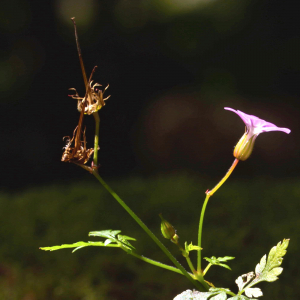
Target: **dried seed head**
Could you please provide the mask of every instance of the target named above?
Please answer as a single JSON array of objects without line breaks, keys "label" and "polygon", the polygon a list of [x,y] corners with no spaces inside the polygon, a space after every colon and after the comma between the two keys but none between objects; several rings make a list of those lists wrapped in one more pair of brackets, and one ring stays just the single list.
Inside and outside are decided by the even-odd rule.
[{"label": "dried seed head", "polygon": [[91,73],[89,80],[87,78],[84,65],[83,63],[81,51],[78,38],[76,25],[75,18],[71,18],[74,25],[75,36],[78,54],[86,91],[85,97],[80,97],[77,92],[73,87],[72,90],[75,90],[75,95],[71,95],[72,98],[78,100],[78,104],[77,107],[80,112],[81,110],[81,102],[85,105],[84,113],[89,115],[96,112],[100,109],[105,105],[104,101],[108,99],[110,96],[103,98],[103,95],[108,86],[102,91],[96,87],[102,86],[98,83],[93,84],[92,77],[95,70],[97,66],[95,66]]},{"label": "dried seed head", "polygon": [[[65,147],[63,148],[64,152],[61,160],[65,162],[70,162],[80,164],[86,164],[95,150],[93,148],[89,149],[86,149],[86,140],[85,131],[81,132],[81,133],[77,130],[79,130],[79,126],[77,126],[74,131],[72,139],[70,137],[66,137],[63,139],[67,138],[67,142]],[[73,142],[74,140],[74,146],[72,146]],[[82,133],[82,141],[81,139],[81,135]]]},{"label": "dried seed head", "polygon": [[81,112],[81,108],[83,103],[86,103],[84,110],[84,113],[90,115],[99,110],[104,106],[105,106],[105,102],[104,101],[108,99],[110,96],[103,98],[104,93],[109,86],[108,84],[105,89],[103,91],[97,87],[101,87],[102,86],[98,83],[93,84],[93,80],[91,80],[93,74],[96,67],[95,67],[91,74],[90,79],[88,85],[88,90],[85,97],[80,97],[75,88],[71,88],[68,90],[74,90],[75,94],[69,96],[78,101],[77,108],[79,112]]}]

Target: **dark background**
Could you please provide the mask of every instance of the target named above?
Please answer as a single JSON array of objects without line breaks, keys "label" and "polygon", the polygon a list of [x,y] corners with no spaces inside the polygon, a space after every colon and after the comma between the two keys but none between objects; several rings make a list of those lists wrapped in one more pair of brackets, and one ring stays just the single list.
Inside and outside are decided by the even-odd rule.
[{"label": "dark background", "polygon": [[[151,0],[79,1],[73,0],[39,1],[5,0],[0,7],[0,113],[1,122],[0,265],[0,296],[7,300],[68,299],[170,299],[191,285],[176,274],[169,275],[155,268],[102,249],[84,249],[73,255],[66,250],[50,253],[38,252],[38,247],[87,240],[88,231],[113,228],[138,238],[139,253],[167,263],[157,250],[109,195],[91,179],[91,175],[74,165],[61,162],[63,137],[72,135],[79,118],[76,101],[68,97],[73,86],[82,96],[85,90],[77,53],[71,17],[76,17],[79,38],[87,74],[97,65],[94,80],[105,86],[110,85],[105,95],[112,95],[101,112],[99,172],[159,237],[159,220],[157,216],[160,212],[179,229],[183,241],[197,241],[196,228],[205,190],[214,186],[233,162],[233,147],[244,132],[244,124],[238,116],[223,109],[228,106],[259,117],[282,127],[291,128],[291,135],[280,132],[263,133],[257,139],[251,159],[239,164],[230,179],[214,199],[215,206],[210,203],[205,222],[204,238],[206,255],[232,255],[238,258],[232,265],[234,274],[216,269],[207,279],[235,290],[234,278],[253,269],[261,257],[280,240],[290,237],[292,241],[280,280],[263,288],[265,299],[298,299],[299,253],[299,156],[300,38],[299,9],[296,1],[260,0]],[[93,145],[94,122],[92,116],[84,116],[89,148]]]},{"label": "dark background", "polygon": [[[85,65],[88,75],[94,66],[99,66],[93,80],[104,85],[111,84],[106,94],[111,96],[105,108],[101,110],[100,162],[102,175],[116,177],[132,174],[147,175],[163,171],[187,169],[200,173],[204,176],[219,178],[232,162],[231,151],[245,129],[239,117],[222,109],[227,106],[258,116],[281,127],[292,129],[292,135],[275,132],[264,134],[258,138],[251,163],[243,163],[243,170],[239,176],[263,175],[284,177],[297,175],[299,168],[299,141],[298,136],[300,62],[299,58],[300,42],[299,10],[295,1],[260,0],[222,1],[125,1],[30,1],[12,0],[3,2],[0,15],[1,41],[1,62],[0,75],[2,139],[1,153],[2,169],[1,187],[8,189],[17,189],[52,182],[71,181],[82,177],[82,171],[70,165],[64,165],[60,160],[64,143],[61,138],[71,135],[78,121],[76,101],[68,97],[68,88],[75,87],[80,95],[84,95],[84,86],[76,49],[73,26],[70,17],[75,16]],[[88,146],[93,147],[93,117],[86,117]]]}]

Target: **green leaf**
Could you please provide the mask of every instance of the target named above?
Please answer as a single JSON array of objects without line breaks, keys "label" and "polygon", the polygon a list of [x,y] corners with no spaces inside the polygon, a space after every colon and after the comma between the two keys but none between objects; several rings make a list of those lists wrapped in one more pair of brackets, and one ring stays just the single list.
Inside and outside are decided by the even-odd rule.
[{"label": "green leaf", "polygon": [[131,250],[136,249],[127,241],[130,240],[135,240],[133,241],[137,240],[133,238],[125,235],[122,235],[118,234],[122,231],[118,230],[105,230],[101,231],[94,231],[89,233],[89,236],[98,236],[107,238],[106,242],[105,240],[106,245],[107,245],[112,242],[114,242],[127,249],[128,250],[133,251]]},{"label": "green leaf", "polygon": [[118,234],[122,231],[118,230],[103,230],[101,231],[94,231],[89,233],[89,236],[98,236],[106,238],[115,238],[117,234]]},{"label": "green leaf", "polygon": [[282,264],[283,260],[283,256],[288,252],[286,250],[289,244],[289,239],[284,239],[282,243],[280,242],[270,250],[267,261],[266,259],[266,255],[263,256],[259,264],[258,263],[255,269],[256,277],[253,281],[252,280],[251,286],[259,282],[264,281],[272,282],[278,279],[278,276],[282,273],[283,269],[284,268],[278,267]]},{"label": "green leaf", "polygon": [[224,256],[226,257],[219,257],[217,258],[213,256],[210,258],[204,257],[204,259],[213,265],[217,265],[228,269],[231,270],[231,268],[227,265],[220,262],[222,262],[234,259],[234,257]]},{"label": "green leaf", "polygon": [[202,248],[198,246],[192,244],[192,242],[188,245],[186,241],[185,243],[185,250],[188,254],[190,251],[197,250],[201,250]]},{"label": "green leaf", "polygon": [[283,258],[287,251],[286,250],[289,243],[289,239],[285,239],[281,242],[280,242],[270,250],[268,257],[265,255],[261,258],[260,263],[256,266],[255,270],[255,274],[252,272],[239,276],[236,282],[239,288],[239,291],[243,291],[247,296],[252,297],[259,297],[263,295],[259,288],[250,288],[254,285],[262,281],[272,282],[278,279],[278,277],[282,272],[284,268],[278,267],[282,264]]},{"label": "green leaf", "polygon": [[235,259],[235,257],[226,256],[224,257],[218,257],[217,259],[220,261],[225,262],[226,261]]},{"label": "green leaf", "polygon": [[126,236],[122,235],[118,235],[117,237],[119,242],[121,242],[123,245],[124,246],[128,249],[131,250],[136,249],[127,241],[130,240],[137,241],[135,240],[137,239]]},{"label": "green leaf", "polygon": [[137,240],[133,238],[128,236],[118,234],[122,231],[118,230],[104,230],[102,231],[98,231],[90,232],[89,235],[92,236],[98,236],[106,238],[107,239],[103,242],[79,242],[71,244],[65,244],[58,246],[46,247],[42,247],[39,249],[47,251],[53,251],[68,248],[76,248],[72,251],[74,252],[84,247],[91,246],[96,246],[117,247],[122,247],[127,249],[125,250],[133,251],[131,250],[136,249],[127,241],[130,240],[135,240],[133,241]]},{"label": "green leaf", "polygon": [[41,250],[48,251],[53,251],[68,248],[77,248],[73,250],[73,252],[80,248],[82,248],[88,246],[105,246],[103,242],[81,242],[83,241],[71,244],[64,244],[59,246],[45,247],[40,247]]}]

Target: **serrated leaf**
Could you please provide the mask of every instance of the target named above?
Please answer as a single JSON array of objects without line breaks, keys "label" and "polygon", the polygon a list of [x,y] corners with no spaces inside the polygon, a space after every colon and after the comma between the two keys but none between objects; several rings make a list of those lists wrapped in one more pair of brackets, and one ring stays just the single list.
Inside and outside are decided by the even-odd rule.
[{"label": "serrated leaf", "polygon": [[259,297],[263,296],[263,294],[260,288],[246,288],[245,291],[246,296],[251,297],[249,298],[255,297]]},{"label": "serrated leaf", "polygon": [[210,297],[215,295],[215,293],[209,292],[200,292],[196,291],[186,290],[186,291],[176,296],[173,300],[206,300],[210,298]]},{"label": "serrated leaf", "polygon": [[270,270],[281,265],[283,258],[282,258],[286,253],[287,252],[286,249],[287,248],[289,243],[289,239],[287,240],[284,239],[282,243],[280,242],[275,246],[272,248],[269,254],[267,263],[265,268],[269,270]]},{"label": "serrated leaf", "polygon": [[284,239],[282,243],[280,242],[270,250],[268,257],[266,262],[266,255],[263,256],[260,262],[256,267],[255,269],[256,273],[256,277],[252,284],[251,282],[251,285],[255,284],[259,282],[264,281],[272,282],[278,279],[277,275],[278,276],[282,273],[283,269],[284,268],[278,267],[282,264],[283,258],[287,251],[286,250],[288,246],[289,242],[289,239]]},{"label": "serrated leaf", "polygon": [[[283,258],[287,251],[286,250],[289,243],[289,239],[285,239],[281,242],[280,242],[270,250],[268,257],[265,255],[261,258],[260,263],[256,265],[255,272],[256,275],[254,279],[247,280],[244,276],[251,274],[253,274],[253,272],[240,276],[236,281],[240,291],[242,291],[245,287],[245,294],[249,296],[250,294],[255,297],[260,297],[263,293],[259,290],[253,289],[249,289],[254,285],[262,281],[272,282],[278,279],[278,277],[282,272],[284,268],[278,267],[282,264]],[[252,292],[256,293],[258,294],[253,294]],[[248,292],[246,293],[246,289]]]}]

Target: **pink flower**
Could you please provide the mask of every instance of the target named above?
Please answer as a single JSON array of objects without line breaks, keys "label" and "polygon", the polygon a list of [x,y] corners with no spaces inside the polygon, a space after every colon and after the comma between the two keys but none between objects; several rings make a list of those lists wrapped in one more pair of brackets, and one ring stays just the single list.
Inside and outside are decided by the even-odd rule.
[{"label": "pink flower", "polygon": [[263,132],[276,131],[282,131],[288,134],[292,131],[287,128],[280,128],[273,124],[259,118],[255,116],[246,114],[238,110],[235,110],[231,108],[225,107],[224,109],[232,111],[238,115],[242,119],[246,126],[246,131],[236,146],[234,150],[234,157],[240,160],[245,160],[249,157],[252,152],[255,140],[258,135]]}]

